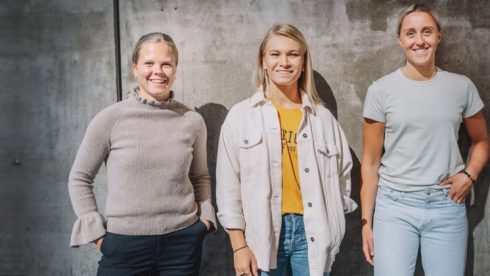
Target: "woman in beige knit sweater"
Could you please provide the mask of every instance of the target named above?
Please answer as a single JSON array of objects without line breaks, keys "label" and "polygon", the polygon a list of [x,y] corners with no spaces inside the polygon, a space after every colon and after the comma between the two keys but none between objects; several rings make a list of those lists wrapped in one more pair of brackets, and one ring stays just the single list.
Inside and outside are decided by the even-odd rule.
[{"label": "woman in beige knit sweater", "polygon": [[[198,275],[203,238],[207,231],[216,225],[214,211],[211,201],[210,178],[208,172],[206,156],[206,127],[200,115],[174,99],[174,93],[171,88],[175,78],[178,59],[178,51],[172,39],[167,35],[160,33],[150,33],[140,38],[135,47],[132,58],[132,73],[140,86],[130,92],[127,99],[107,107],[95,116],[89,125],[79,149],[69,176],[69,191],[74,210],[78,218],[74,225],[70,245],[76,247],[94,242],[103,255],[99,263],[97,275],[147,275],[154,272],[163,275]],[[108,188],[105,217],[98,210],[93,190],[93,181],[103,161],[107,168]]]}]

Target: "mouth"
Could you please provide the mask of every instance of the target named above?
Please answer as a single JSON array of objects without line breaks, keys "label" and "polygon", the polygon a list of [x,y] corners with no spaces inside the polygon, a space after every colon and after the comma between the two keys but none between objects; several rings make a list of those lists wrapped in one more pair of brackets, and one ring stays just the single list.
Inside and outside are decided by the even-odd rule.
[{"label": "mouth", "polygon": [[293,70],[276,70],[276,72],[280,74],[286,74],[284,75],[289,74],[293,73]]},{"label": "mouth", "polygon": [[411,50],[415,52],[418,53],[416,52],[422,53],[428,51],[429,48],[428,47],[426,48],[416,48]]},{"label": "mouth", "polygon": [[416,48],[411,50],[413,51],[415,57],[424,57],[428,55],[429,53],[429,48]]},{"label": "mouth", "polygon": [[163,85],[161,84],[166,84],[168,81],[168,79],[149,79],[149,82],[156,84]]}]

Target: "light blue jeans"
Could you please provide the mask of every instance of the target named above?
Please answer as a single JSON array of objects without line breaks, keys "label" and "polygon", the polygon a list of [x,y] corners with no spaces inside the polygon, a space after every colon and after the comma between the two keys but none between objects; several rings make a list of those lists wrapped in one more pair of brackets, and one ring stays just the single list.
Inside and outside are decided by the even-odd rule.
[{"label": "light blue jeans", "polygon": [[376,199],[376,205],[373,224],[374,242],[374,275],[379,276],[413,276],[419,247],[421,251],[422,263],[426,276],[460,276],[464,275],[465,268],[468,228],[465,205],[454,203],[448,195],[449,188],[439,189],[431,189],[415,192],[402,192],[384,187],[379,187]]},{"label": "light blue jeans", "polygon": [[[260,276],[282,276],[286,275],[286,271],[290,268],[289,276],[309,276],[308,253],[307,241],[304,228],[303,215],[287,214],[282,216],[282,224],[279,242],[279,246],[277,256],[277,269],[273,269],[268,272],[262,270]],[[328,273],[324,273],[324,276],[328,276]]]}]

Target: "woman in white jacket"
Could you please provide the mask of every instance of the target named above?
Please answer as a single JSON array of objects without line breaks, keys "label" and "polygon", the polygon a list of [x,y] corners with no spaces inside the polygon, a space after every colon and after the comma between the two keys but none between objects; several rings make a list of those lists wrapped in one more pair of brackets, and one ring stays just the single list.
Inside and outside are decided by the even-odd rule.
[{"label": "woman in white jacket", "polygon": [[300,31],[291,25],[275,25],[268,31],[259,49],[255,74],[257,91],[252,97],[237,104],[231,109],[222,127],[218,152],[217,173],[217,188],[218,218],[229,234],[234,257],[234,264],[237,275],[284,275],[289,265],[292,275],[328,275],[345,231],[344,212],[351,212],[358,206],[349,198],[350,188],[350,173],[352,162],[348,145],[342,130],[333,116],[322,104],[315,88],[310,54],[306,41]]}]

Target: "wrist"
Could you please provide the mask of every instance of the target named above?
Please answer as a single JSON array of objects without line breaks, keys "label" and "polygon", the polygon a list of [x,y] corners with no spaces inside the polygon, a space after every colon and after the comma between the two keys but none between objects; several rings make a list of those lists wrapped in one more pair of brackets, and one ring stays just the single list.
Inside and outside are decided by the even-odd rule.
[{"label": "wrist", "polygon": [[233,254],[235,254],[237,252],[246,248],[248,248],[248,245],[244,245],[235,249],[233,249]]},{"label": "wrist", "polygon": [[472,170],[464,169],[460,172],[462,173],[470,180],[473,185],[476,181],[476,177],[475,174],[470,171]]},{"label": "wrist", "polygon": [[367,225],[370,227],[371,227],[371,224],[369,220],[365,218],[362,218],[361,221],[361,228],[362,228]]}]

